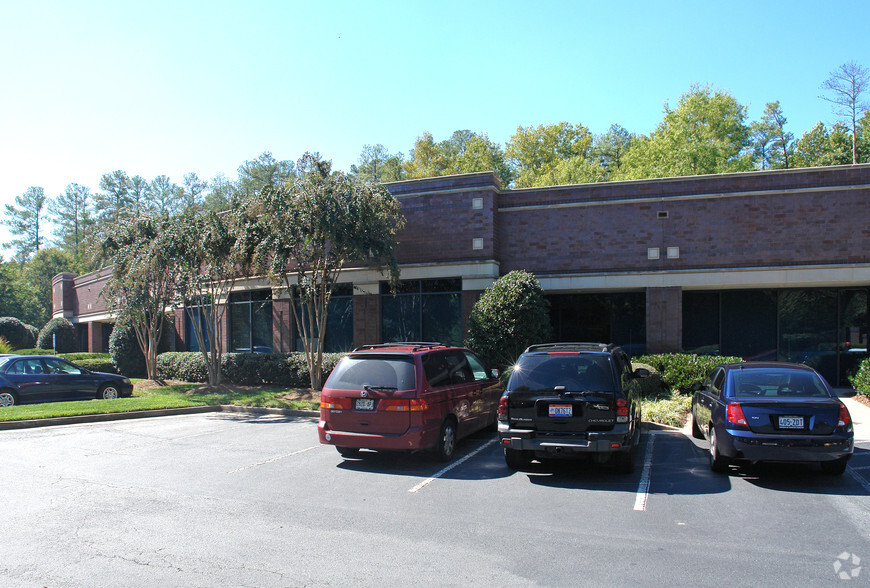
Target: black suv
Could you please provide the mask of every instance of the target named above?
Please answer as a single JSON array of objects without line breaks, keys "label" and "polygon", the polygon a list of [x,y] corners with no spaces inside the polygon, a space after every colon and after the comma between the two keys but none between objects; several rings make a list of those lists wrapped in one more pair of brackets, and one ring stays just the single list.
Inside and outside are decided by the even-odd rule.
[{"label": "black suv", "polygon": [[637,379],[650,376],[644,368],[633,371],[628,355],[618,346],[596,343],[551,343],[531,346],[519,357],[513,369],[505,392],[500,399],[498,414],[498,433],[508,467],[518,470],[528,466],[533,459],[575,458],[590,454],[598,462],[610,461],[619,471],[632,472],[634,449],[639,440],[641,413]]}]

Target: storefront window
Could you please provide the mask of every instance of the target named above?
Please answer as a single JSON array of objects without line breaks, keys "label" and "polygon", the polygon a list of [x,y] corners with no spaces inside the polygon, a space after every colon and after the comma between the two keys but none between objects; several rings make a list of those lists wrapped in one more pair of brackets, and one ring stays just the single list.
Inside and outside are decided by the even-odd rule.
[{"label": "storefront window", "polygon": [[551,303],[550,311],[554,341],[582,341],[612,343],[619,345],[631,356],[636,356],[644,353],[646,345],[646,327],[645,294],[642,292],[613,294],[575,294],[551,295],[546,297]]},{"label": "storefront window", "polygon": [[272,306],[270,290],[233,293],[229,297],[231,351],[238,352],[272,353]]},{"label": "storefront window", "polygon": [[460,345],[462,341],[461,306],[461,279],[444,279],[403,281],[394,294],[386,283],[381,284],[381,303],[382,337],[383,342],[398,341],[436,341],[450,345]]}]

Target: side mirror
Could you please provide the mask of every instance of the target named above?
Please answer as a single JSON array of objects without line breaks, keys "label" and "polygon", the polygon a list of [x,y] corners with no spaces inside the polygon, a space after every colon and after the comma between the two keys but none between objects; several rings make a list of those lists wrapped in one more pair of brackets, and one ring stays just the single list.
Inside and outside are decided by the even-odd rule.
[{"label": "side mirror", "polygon": [[699,392],[705,389],[703,383],[697,382],[692,385],[691,390],[694,392]]},{"label": "side mirror", "polygon": [[494,379],[498,379],[500,375],[500,371],[498,369],[494,368],[490,370],[491,377]]},{"label": "side mirror", "polygon": [[649,378],[651,374],[650,371],[644,368],[639,368],[634,371],[634,376],[637,378],[644,379]]}]

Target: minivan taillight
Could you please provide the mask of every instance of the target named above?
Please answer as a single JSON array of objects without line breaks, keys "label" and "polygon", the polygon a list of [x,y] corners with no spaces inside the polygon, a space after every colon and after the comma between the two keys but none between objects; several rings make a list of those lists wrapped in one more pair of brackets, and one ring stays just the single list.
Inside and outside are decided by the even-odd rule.
[{"label": "minivan taillight", "polygon": [[726,416],[727,421],[731,424],[744,427],[748,426],[748,422],[745,416],[742,408],[740,404],[735,402],[727,405]]},{"label": "minivan taillight", "polygon": [[380,410],[392,412],[415,412],[424,411],[429,407],[424,399],[385,399],[380,401],[379,406]]},{"label": "minivan taillight", "polygon": [[350,398],[339,398],[321,395],[321,400],[320,407],[331,410],[350,410]]},{"label": "minivan taillight", "polygon": [[840,402],[840,406],[838,423],[838,427],[851,428],[852,422],[850,414],[847,408],[844,403]]},{"label": "minivan taillight", "polygon": [[508,396],[504,395],[499,399],[498,412],[498,420],[503,421],[508,420]]}]

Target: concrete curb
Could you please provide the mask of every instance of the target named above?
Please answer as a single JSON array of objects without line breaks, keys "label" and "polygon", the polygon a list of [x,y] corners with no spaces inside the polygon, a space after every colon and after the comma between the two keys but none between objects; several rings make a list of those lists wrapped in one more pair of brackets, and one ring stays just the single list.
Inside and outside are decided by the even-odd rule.
[{"label": "concrete curb", "polygon": [[99,414],[14,421],[0,421],[0,430],[12,430],[110,421],[143,418],[147,418],[216,412],[259,414],[270,414],[311,418],[319,417],[319,412],[302,410],[228,405],[210,405],[205,406],[162,409]]}]

